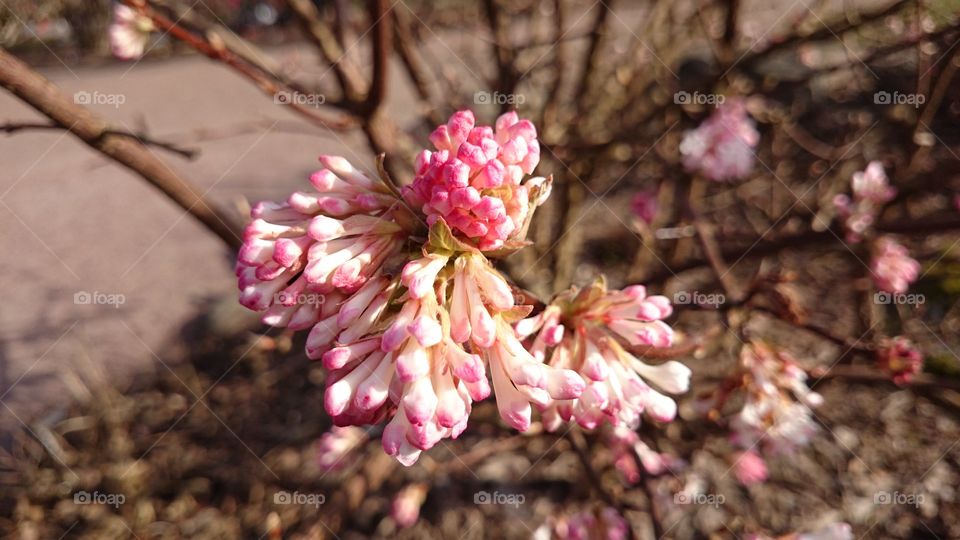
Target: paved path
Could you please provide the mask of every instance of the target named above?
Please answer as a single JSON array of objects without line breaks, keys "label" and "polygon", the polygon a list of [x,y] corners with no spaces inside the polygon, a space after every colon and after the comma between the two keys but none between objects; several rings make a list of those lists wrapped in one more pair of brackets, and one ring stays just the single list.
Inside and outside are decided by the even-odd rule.
[{"label": "paved path", "polygon": [[[131,172],[106,159],[62,131],[36,131],[0,137],[0,254],[0,401],[0,427],[15,424],[17,416],[25,422],[48,405],[69,398],[60,374],[84,367],[84,358],[101,365],[120,385],[134,373],[151,368],[159,360],[170,363],[180,360],[176,345],[179,328],[196,313],[199,302],[210,296],[235,294],[232,259],[219,240]],[[138,130],[145,121],[151,135],[162,139],[192,133],[197,129],[228,130],[232,125],[265,123],[239,135],[187,144],[203,151],[194,162],[160,151],[161,158],[219,202],[230,204],[244,196],[253,200],[280,198],[294,189],[302,189],[319,153],[338,153],[368,164],[370,157],[364,140],[357,134],[333,134],[301,122],[304,133],[282,127],[298,123],[298,119],[231,72],[200,57],[95,68],[44,70],[44,74],[70,94],[81,91],[123,96],[123,105],[98,104],[90,108],[123,126]],[[7,93],[0,94],[0,121],[39,120],[39,116]],[[98,304],[122,298],[122,305]],[[400,100],[409,92],[394,92]]]}]

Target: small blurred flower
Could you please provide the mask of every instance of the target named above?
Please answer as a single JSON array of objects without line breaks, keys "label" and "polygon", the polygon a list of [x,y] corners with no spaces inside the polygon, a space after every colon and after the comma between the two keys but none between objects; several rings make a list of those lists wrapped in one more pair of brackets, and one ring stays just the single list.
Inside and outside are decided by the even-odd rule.
[{"label": "small blurred flower", "polygon": [[864,171],[853,173],[851,184],[853,199],[844,194],[838,194],[834,199],[834,204],[840,217],[844,219],[847,241],[855,243],[861,241],[871,228],[884,205],[896,196],[896,189],[891,186],[881,163],[877,161],[871,161]]},{"label": "small blurred flower", "polygon": [[798,447],[808,445],[811,435],[818,429],[811,410],[822,403],[822,397],[808,388],[806,383],[807,375],[786,352],[777,350],[763,343],[755,341],[743,346],[741,354],[741,364],[744,369],[743,380],[746,401],[742,409],[730,422],[734,442],[744,448],[753,448],[761,444],[766,451],[772,454],[788,454]]},{"label": "small blurred flower", "polygon": [[910,339],[903,336],[898,336],[885,341],[877,351],[877,360],[881,369],[890,374],[896,384],[904,384],[910,382],[914,375],[922,371],[924,359],[921,352]]},{"label": "small blurred flower", "polygon": [[345,458],[352,451],[366,441],[367,437],[366,431],[358,427],[352,426],[343,427],[335,426],[320,437],[317,446],[317,455],[319,468],[324,472],[338,470],[346,466],[348,462]]},{"label": "small blurred flower", "polygon": [[614,507],[605,507],[598,513],[591,511],[583,511],[559,517],[552,517],[534,532],[533,539],[538,540],[625,540],[630,537],[630,526],[626,519],[621,516]]},{"label": "small blurred flower", "polygon": [[921,268],[920,263],[910,257],[908,250],[890,237],[881,237],[874,242],[871,264],[871,270],[875,284],[880,290],[895,294],[903,293],[908,289],[910,284],[918,278]]},{"label": "small blurred flower", "polygon": [[611,432],[609,439],[611,450],[614,456],[614,465],[628,484],[636,484],[640,479],[640,471],[637,464],[638,459],[644,470],[651,475],[656,476],[668,471],[678,472],[684,468],[686,464],[682,459],[665,453],[657,452],[641,441],[638,434],[631,429],[624,426],[615,426]]},{"label": "small blurred flower", "polygon": [[658,199],[658,195],[656,191],[644,191],[636,193],[631,202],[631,208],[634,215],[648,224],[652,223],[656,216],[659,210]]},{"label": "small blurred flower", "polygon": [[406,528],[412,526],[418,521],[421,508],[426,498],[429,489],[426,483],[415,483],[407,486],[401,489],[395,496],[391,505],[391,516],[399,528]]},{"label": "small blurred flower", "polygon": [[737,480],[744,486],[748,487],[756,484],[766,482],[768,475],[766,463],[762,457],[755,451],[750,450],[742,453],[735,457],[734,469]]},{"label": "small blurred flower", "polygon": [[123,60],[131,60],[140,58],[144,53],[150,34],[156,29],[150,19],[138,13],[134,8],[118,3],[114,8],[113,15],[113,21],[109,27],[108,33],[112,54],[116,57]]},{"label": "small blurred flower", "polygon": [[608,291],[604,282],[599,280],[591,286],[581,290],[573,289],[560,295],[541,314],[517,323],[517,334],[524,338],[536,334],[529,351],[539,360],[547,359],[547,364],[559,369],[572,370],[581,375],[586,382],[586,387],[578,398],[559,399],[542,407],[545,427],[552,431],[566,421],[574,420],[586,429],[595,428],[603,421],[635,428],[644,412],[658,421],[669,422],[675,417],[677,408],[674,400],[652,388],[647,381],[669,394],[681,394],[689,388],[690,369],[678,362],[671,361],[658,365],[646,364],[629,352],[628,347],[668,347],[672,343],[673,330],[661,320],[673,313],[669,300],[663,296],[647,296],[645,288],[637,285],[618,291]]},{"label": "small blurred flower", "polygon": [[743,179],[750,173],[755,157],[753,150],[759,142],[760,136],[748,114],[743,99],[731,99],[720,105],[714,113],[696,129],[685,133],[679,148],[683,158],[683,164],[688,171],[697,172],[712,180],[717,181]]}]

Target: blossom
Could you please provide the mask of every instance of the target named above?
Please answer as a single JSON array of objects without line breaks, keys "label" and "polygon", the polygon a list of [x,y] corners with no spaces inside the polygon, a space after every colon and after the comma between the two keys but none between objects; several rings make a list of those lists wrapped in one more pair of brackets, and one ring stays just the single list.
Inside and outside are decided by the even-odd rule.
[{"label": "blossom", "polygon": [[744,102],[739,99],[732,99],[719,106],[713,114],[696,129],[686,132],[681,142],[679,149],[683,157],[683,164],[688,171],[697,172],[715,181],[743,179],[750,173],[755,156],[753,150],[759,142],[760,136],[748,114]]},{"label": "blossom", "polygon": [[114,7],[113,20],[108,30],[109,39],[113,55],[122,60],[128,60],[137,59],[143,56],[150,34],[155,28],[151,20],[141,14],[133,8],[122,4],[118,4]]},{"label": "blossom", "polygon": [[636,484],[640,479],[640,473],[637,463],[638,458],[640,464],[648,474],[656,476],[668,471],[679,471],[686,465],[682,459],[665,453],[656,452],[641,440],[635,431],[625,426],[615,426],[612,431],[609,438],[610,448],[614,455],[614,465],[628,484]]},{"label": "blossom", "polygon": [[[400,251],[409,232],[398,215],[404,208],[383,183],[370,179],[342,157],[321,156],[320,160],[324,167],[310,175],[313,192],[295,192],[283,203],[260,202],[251,211],[252,220],[246,227],[236,269],[242,304],[252,310],[264,312],[263,322],[272,326],[282,326],[297,330],[313,327],[313,343],[358,321],[372,324],[375,315],[384,308],[390,291],[386,280],[378,277],[385,261]],[[344,308],[341,312],[339,303],[348,299]]]},{"label": "blossom", "polygon": [[739,483],[746,487],[765,482],[768,476],[768,472],[766,462],[754,449],[740,453],[735,459],[734,468],[735,475]]},{"label": "blossom", "polygon": [[656,216],[659,210],[658,199],[657,201],[658,194],[654,191],[643,191],[636,193],[631,201],[631,209],[634,215],[643,221],[648,224],[652,223]]},{"label": "blossom", "polygon": [[844,194],[838,194],[834,199],[834,204],[840,217],[844,219],[847,240],[851,242],[860,242],[872,226],[884,205],[895,197],[896,189],[890,185],[881,163],[877,161],[871,161],[864,171],[860,171],[853,174],[851,184],[853,199]]},{"label": "blossom", "polygon": [[903,293],[908,289],[910,284],[918,278],[921,268],[920,263],[910,257],[908,250],[890,237],[881,237],[874,244],[870,268],[875,285],[882,291],[898,294]]},{"label": "blossom", "polygon": [[[381,442],[385,452],[408,466],[444,438],[456,438],[466,429],[473,402],[494,394],[504,422],[521,431],[530,427],[533,406],[547,407],[554,401],[579,398],[586,384],[575,371],[545,364],[525,349],[512,325],[530,313],[530,306],[517,306],[510,284],[489,262],[481,249],[520,247],[506,244],[521,241],[532,210],[547,196],[549,183],[540,178],[519,182],[537,163],[539,150],[533,125],[508,113],[498,120],[496,130],[474,127],[472,112],[458,114],[431,137],[439,152],[457,151],[456,162],[445,158],[444,167],[472,166],[481,157],[467,145],[495,149],[480,176],[468,176],[469,182],[492,182],[489,171],[502,166],[505,175],[497,185],[478,185],[479,205],[501,206],[495,214],[471,215],[492,225],[508,219],[510,227],[466,241],[462,229],[457,229],[459,210],[449,213],[432,199],[411,209],[410,202],[428,191],[435,194],[451,185],[425,186],[436,179],[418,178],[401,198],[388,182],[369,177],[341,157],[321,156],[322,169],[309,176],[313,191],[293,193],[284,203],[262,202],[253,207],[236,266],[241,304],[262,314],[264,324],[309,330],[305,344],[307,357],[321,361],[327,373],[323,405],[336,427],[385,423]],[[333,434],[321,443],[332,458],[346,444]],[[463,195],[450,191],[455,200]]]},{"label": "blossom", "polygon": [[345,457],[352,451],[366,441],[366,433],[363,429],[352,426],[343,427],[335,426],[322,435],[317,445],[317,455],[319,468],[325,472],[341,469],[345,464]]},{"label": "blossom", "polygon": [[417,483],[406,486],[399,491],[391,502],[391,516],[399,528],[406,528],[412,526],[418,521],[420,510],[426,498],[428,491],[428,486],[423,483]]},{"label": "blossom", "polygon": [[741,353],[741,364],[744,370],[743,383],[746,393],[744,406],[731,421],[734,442],[744,448],[751,449],[762,444],[766,451],[773,454],[791,453],[795,448],[806,445],[817,428],[811,409],[819,406],[823,401],[821,396],[807,387],[806,382],[807,375],[786,352],[775,350],[761,342],[751,342],[743,347]]},{"label": "blossom", "polygon": [[914,376],[922,370],[924,360],[921,352],[909,338],[902,336],[897,336],[889,340],[885,340],[877,351],[877,361],[881,369],[890,374],[896,384],[904,384],[909,382]]},{"label": "blossom", "polygon": [[533,538],[537,540],[589,540],[593,539],[604,540],[625,540],[630,537],[630,526],[626,519],[621,516],[614,507],[604,507],[598,513],[593,511],[581,511],[557,518],[552,517],[534,532]]},{"label": "blossom", "polygon": [[415,168],[417,173],[411,185],[405,187],[403,193],[410,206],[422,209],[430,226],[442,218],[458,236],[484,251],[500,249],[510,239],[522,239],[533,207],[541,204],[548,194],[549,185],[544,178],[533,178],[523,182],[524,176],[532,173],[539,161],[540,151],[536,129],[529,120],[520,120],[516,112],[508,112],[498,118],[494,127],[477,125],[472,111],[464,110],[454,114],[445,125],[439,126],[429,137],[436,151],[424,150],[416,157]]},{"label": "blossom", "polygon": [[673,399],[651,387],[649,382],[668,394],[684,393],[689,387],[690,370],[679,362],[671,361],[658,365],[649,365],[626,350],[635,347],[667,347],[672,343],[673,330],[661,320],[673,313],[669,300],[662,296],[647,296],[644,286],[635,285],[620,291],[607,291],[604,281],[600,280],[584,290],[573,289],[559,296],[542,313],[517,323],[517,333],[524,338],[536,334],[529,349],[537,359],[545,359],[548,366],[576,371],[587,383],[580,397],[573,399],[558,399],[543,408],[544,424],[548,430],[555,430],[565,421],[574,420],[586,429],[593,429],[606,419],[613,424],[636,428],[643,412],[658,421],[669,422],[676,416],[677,406]]}]

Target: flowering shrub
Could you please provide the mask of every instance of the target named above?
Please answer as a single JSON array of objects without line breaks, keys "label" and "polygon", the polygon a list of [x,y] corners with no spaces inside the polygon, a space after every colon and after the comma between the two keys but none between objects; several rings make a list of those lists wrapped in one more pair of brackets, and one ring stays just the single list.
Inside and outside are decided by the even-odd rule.
[{"label": "flowering shrub", "polygon": [[[511,111],[498,118],[495,128],[476,126],[472,112],[461,110],[429,137],[438,151],[422,151],[417,158],[417,175],[400,196],[387,178],[372,179],[341,157],[321,156],[322,168],[309,177],[315,192],[292,194],[285,203],[260,203],[253,208],[236,268],[243,306],[262,312],[264,324],[310,330],[306,343],[307,357],[321,360],[329,373],[324,405],[337,426],[387,422],[382,438],[385,451],[407,466],[445,437],[455,438],[466,428],[472,404],[493,394],[504,422],[523,432],[531,426],[533,407],[540,409],[549,429],[556,429],[561,421],[573,420],[588,428],[604,419],[636,428],[642,411],[661,422],[673,420],[677,404],[647,384],[645,379],[671,395],[687,391],[690,371],[678,362],[649,366],[627,351],[638,346],[667,347],[674,333],[662,320],[673,312],[665,296],[647,296],[642,285],[608,293],[602,281],[589,288],[563,294],[540,314],[524,320],[532,306],[517,305],[512,287],[486,256],[521,248],[532,212],[549,196],[550,179],[522,177],[535,169],[540,156],[534,127]],[[529,349],[520,340],[539,330]]]}]

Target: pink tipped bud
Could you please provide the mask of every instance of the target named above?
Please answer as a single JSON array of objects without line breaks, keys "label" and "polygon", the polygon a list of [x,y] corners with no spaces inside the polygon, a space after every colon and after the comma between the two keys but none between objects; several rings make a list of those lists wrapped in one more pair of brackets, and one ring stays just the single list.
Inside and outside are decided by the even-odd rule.
[{"label": "pink tipped bud", "polygon": [[430,347],[439,343],[442,339],[442,329],[439,323],[435,319],[422,315],[416,318],[407,328],[409,333],[424,347]]}]

